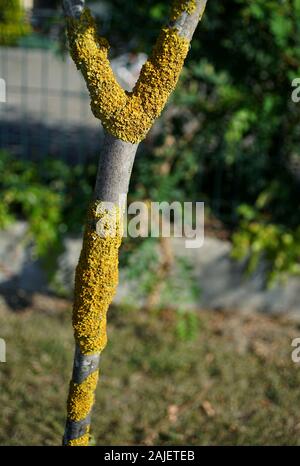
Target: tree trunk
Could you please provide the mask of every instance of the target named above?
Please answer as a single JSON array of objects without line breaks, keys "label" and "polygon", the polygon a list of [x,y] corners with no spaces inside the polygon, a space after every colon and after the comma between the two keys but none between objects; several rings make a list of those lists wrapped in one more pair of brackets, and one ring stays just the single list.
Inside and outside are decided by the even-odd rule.
[{"label": "tree trunk", "polygon": [[68,402],[68,415],[64,439],[64,445],[88,445],[89,430],[92,406],[94,401],[94,392],[97,382],[100,354],[106,344],[106,313],[113,297],[118,282],[118,249],[121,243],[122,227],[121,220],[124,198],[127,194],[131,172],[138,144],[133,144],[119,140],[106,133],[100,159],[94,194],[94,198],[89,210],[82,250],[76,271],[73,316],[73,324],[76,342],[73,371]]},{"label": "tree trunk", "polygon": [[82,250],[76,271],[73,313],[73,325],[76,344],[72,378],[69,391],[67,419],[63,445],[80,446],[88,445],[94,393],[97,385],[100,355],[106,344],[106,314],[115,292],[118,281],[118,252],[122,237],[122,216],[134,160],[139,142],[144,138],[163,108],[177,81],[195,29],[205,9],[206,0],[175,0],[169,25],[162,30],[152,54],[144,66],[137,84],[131,93],[125,93],[115,80],[107,57],[108,45],[104,38],[98,38],[93,20],[83,0],[63,0],[64,8],[68,24],[69,39],[72,57],[84,76],[91,96],[91,107],[95,116],[101,120],[106,132],[99,164],[93,200],[88,211]]}]

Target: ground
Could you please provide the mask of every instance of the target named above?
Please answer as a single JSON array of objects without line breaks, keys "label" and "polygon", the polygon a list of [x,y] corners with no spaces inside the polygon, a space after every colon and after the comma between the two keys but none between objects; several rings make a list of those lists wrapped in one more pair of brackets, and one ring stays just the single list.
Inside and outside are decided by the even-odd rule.
[{"label": "ground", "polygon": [[[109,343],[102,356],[101,373],[93,419],[92,443],[102,445],[124,444],[159,445],[233,445],[300,444],[300,365],[291,361],[291,339],[300,336],[300,324],[261,315],[199,311],[196,318],[186,318],[166,309],[152,312],[114,307],[109,312]],[[73,339],[70,321],[72,305],[67,301],[36,296],[31,307],[16,313],[3,304],[0,309],[0,337],[5,338],[7,346],[7,362],[0,364],[1,397],[0,445],[60,445],[64,425],[66,396],[73,358]]]}]

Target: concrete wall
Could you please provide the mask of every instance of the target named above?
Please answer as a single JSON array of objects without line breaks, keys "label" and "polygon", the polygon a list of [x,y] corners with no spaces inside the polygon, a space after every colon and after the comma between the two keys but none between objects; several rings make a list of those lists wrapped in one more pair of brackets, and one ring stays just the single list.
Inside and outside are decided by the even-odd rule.
[{"label": "concrete wall", "polygon": [[[187,307],[193,307],[198,310],[202,309],[228,311],[239,311],[243,313],[260,312],[275,315],[283,315],[300,321],[300,277],[292,277],[285,283],[279,283],[269,290],[265,286],[265,272],[263,264],[250,277],[245,274],[245,268],[243,263],[238,263],[231,259],[231,243],[206,236],[203,247],[196,249],[186,249],[184,245],[184,239],[172,238],[171,245],[174,255],[188,258],[194,266],[195,278],[201,290],[198,298]],[[31,248],[25,241],[27,225],[23,222],[18,222],[5,231],[0,231],[0,293],[10,306],[18,308],[31,299],[33,293],[39,293],[48,292],[51,287],[47,281],[47,276],[41,264],[32,257]],[[75,270],[82,245],[82,238],[65,238],[65,250],[59,258],[56,276],[54,278],[56,289],[72,297]],[[124,303],[133,302],[142,305],[143,303],[138,296],[138,283],[128,282],[125,271],[121,269],[119,286],[115,299],[115,303]]]}]

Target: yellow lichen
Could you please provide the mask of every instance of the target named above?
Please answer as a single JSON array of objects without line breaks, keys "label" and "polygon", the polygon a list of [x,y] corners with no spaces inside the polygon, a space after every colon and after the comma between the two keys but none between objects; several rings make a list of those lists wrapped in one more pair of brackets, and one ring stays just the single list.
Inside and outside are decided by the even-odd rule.
[{"label": "yellow lichen", "polygon": [[97,36],[95,23],[88,9],[86,8],[78,20],[68,19],[68,31],[71,54],[77,66],[82,72],[87,84],[90,93],[92,110],[95,116],[100,119],[106,130],[114,136],[127,142],[136,143],[144,139],[156,119],[160,114],[167,101],[168,97],[175,87],[189,49],[189,41],[179,35],[176,29],[168,27],[162,30],[151,55],[141,70],[140,76],[132,92],[125,92],[116,81],[109,62],[108,55],[109,45],[105,39]]},{"label": "yellow lichen", "polygon": [[87,433],[75,439],[69,441],[67,445],[68,446],[88,446],[89,444],[89,426],[87,429]]},{"label": "yellow lichen", "polygon": [[196,8],[196,0],[174,0],[173,3],[172,7],[171,20],[174,21],[179,18],[184,11],[191,15],[195,10]]},{"label": "yellow lichen", "polygon": [[94,20],[91,15],[89,10],[85,8],[79,20],[68,18],[68,32],[70,48],[70,52],[74,61],[83,74],[90,92],[91,98],[91,106],[94,113],[96,111],[98,118],[110,120],[117,108],[126,104],[126,96],[125,92],[117,82],[110,65],[108,58],[109,45],[105,38],[98,37]]},{"label": "yellow lichen", "polygon": [[[114,295],[118,282],[118,250],[121,244],[122,232],[121,217],[117,207],[114,216],[106,209],[105,204],[98,201],[92,204],[89,210],[88,219],[84,237],[82,250],[76,271],[75,286],[75,294],[73,312],[73,325],[75,338],[83,354],[92,354],[102,351],[107,342],[106,329],[106,313]],[[101,237],[97,232],[100,228],[102,232]]]},{"label": "yellow lichen", "polygon": [[68,408],[68,419],[72,421],[79,421],[85,419],[91,410],[94,402],[95,397],[94,393],[97,385],[98,377],[98,371],[95,371],[86,378],[82,383],[78,384],[71,381],[69,394],[67,406]]},{"label": "yellow lichen", "polygon": [[[76,270],[75,289],[75,295],[73,311],[73,323],[75,338],[82,354],[90,354],[101,352],[105,346],[107,338],[106,333],[106,314],[114,294],[118,280],[118,250],[121,243],[122,233],[121,209],[113,205],[108,206],[105,202],[95,201],[89,209],[81,256]],[[95,391],[98,379],[98,370],[91,374],[80,384],[71,381],[67,406],[69,420],[74,422],[84,420],[92,409],[95,397]],[[68,446],[81,446],[88,445],[89,439],[89,426],[87,426],[86,433],[79,438],[68,442]]]},{"label": "yellow lichen", "polygon": [[[77,66],[84,75],[91,98],[91,108],[95,116],[101,120],[105,129],[114,136],[127,142],[136,143],[144,139],[155,120],[160,114],[176,84],[189,48],[189,41],[179,35],[175,28],[169,27],[162,29],[152,54],[143,67],[138,80],[132,92],[125,92],[117,82],[110,65],[108,57],[109,44],[105,39],[97,36],[95,23],[88,9],[85,8],[79,20],[68,18],[68,31],[71,54]],[[118,253],[122,236],[122,227],[120,211],[116,208],[114,217],[105,207],[104,203],[96,201],[89,210],[87,225],[85,231],[82,250],[76,272],[73,314],[73,325],[75,338],[82,354],[86,355],[101,352],[106,344],[106,314],[115,292],[118,281]],[[68,400],[68,420],[76,422],[86,418],[93,406],[99,371],[95,371],[79,384],[71,382]],[[184,10],[191,13],[195,7],[195,1],[176,1],[172,12],[173,20]],[[87,446],[89,442],[89,426],[87,426],[85,434],[78,438],[68,441],[68,446]]]}]

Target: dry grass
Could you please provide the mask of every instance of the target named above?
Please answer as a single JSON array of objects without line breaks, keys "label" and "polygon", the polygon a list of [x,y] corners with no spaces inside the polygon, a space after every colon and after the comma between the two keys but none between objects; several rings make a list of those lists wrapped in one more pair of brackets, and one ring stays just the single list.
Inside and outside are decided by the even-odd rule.
[{"label": "dry grass", "polygon": [[[146,311],[114,308],[109,313],[109,343],[102,357],[101,373],[93,422],[94,443],[107,445],[120,444],[172,445],[177,444],[195,445],[300,444],[300,366],[291,361],[291,340],[300,335],[300,328],[297,324],[258,315],[246,316],[205,312],[199,312],[198,329],[194,338],[180,339],[178,335],[178,318],[172,311]],[[1,389],[0,396],[1,408],[0,445],[60,445],[64,422],[66,397],[72,362],[73,342],[70,320],[70,303],[59,300],[38,298],[32,308],[17,314],[3,307],[0,311],[0,335],[7,342],[7,362],[0,364]]]}]

